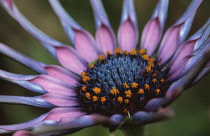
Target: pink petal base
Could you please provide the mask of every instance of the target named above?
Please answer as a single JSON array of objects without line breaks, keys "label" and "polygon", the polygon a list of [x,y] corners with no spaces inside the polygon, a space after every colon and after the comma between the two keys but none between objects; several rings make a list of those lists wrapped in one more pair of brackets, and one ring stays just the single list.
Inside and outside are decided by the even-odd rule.
[{"label": "pink petal base", "polygon": [[138,38],[138,32],[137,28],[133,22],[132,22],[130,18],[129,18],[122,24],[121,25],[118,31],[118,41],[119,45],[123,51],[131,51],[131,50],[136,48],[136,46]]},{"label": "pink petal base", "polygon": [[60,95],[75,96],[76,94],[75,90],[72,88],[73,87],[69,85],[64,83],[59,80],[49,76],[45,75],[40,75],[35,78],[31,80],[28,81],[35,83],[36,83],[40,85],[46,90],[51,93],[60,94]]}]

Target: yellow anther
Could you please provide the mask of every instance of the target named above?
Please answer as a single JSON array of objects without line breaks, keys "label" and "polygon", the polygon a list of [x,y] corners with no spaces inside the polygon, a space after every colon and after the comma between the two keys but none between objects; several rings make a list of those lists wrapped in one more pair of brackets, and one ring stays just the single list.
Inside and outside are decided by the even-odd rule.
[{"label": "yellow anther", "polygon": [[128,52],[127,51],[123,51],[124,54],[127,55],[128,55]]},{"label": "yellow anther", "polygon": [[129,103],[129,99],[125,99],[124,101],[127,105]]},{"label": "yellow anther", "polygon": [[90,77],[86,76],[82,76],[82,81],[87,82],[90,80]]},{"label": "yellow anther", "polygon": [[93,90],[95,94],[99,94],[101,91],[101,89],[97,87],[96,86]]},{"label": "yellow anther", "polygon": [[85,97],[89,99],[90,99],[90,93],[88,91],[86,94],[85,92]]},{"label": "yellow anther", "polygon": [[162,83],[166,82],[165,81],[163,78],[159,81]]},{"label": "yellow anther", "polygon": [[136,55],[137,53],[135,49],[132,49],[130,53],[132,55]]},{"label": "yellow anther", "polygon": [[130,87],[126,82],[124,83],[123,84],[124,88],[129,88]]},{"label": "yellow anther", "polygon": [[97,96],[93,96],[92,99],[93,101],[97,101],[98,99],[98,97]]},{"label": "yellow anther", "polygon": [[123,99],[120,95],[117,99],[117,101],[121,103],[122,101],[123,103]]},{"label": "yellow anther", "polygon": [[160,89],[156,89],[155,91],[157,96],[161,91]]},{"label": "yellow anther", "polygon": [[116,53],[114,54],[121,54],[122,52],[120,48],[121,47],[117,47],[114,52]]},{"label": "yellow anther", "polygon": [[154,73],[152,76],[155,77],[158,75]]},{"label": "yellow anther", "polygon": [[152,70],[151,66],[147,66],[146,68],[146,72],[150,72]]},{"label": "yellow anther", "polygon": [[138,94],[144,94],[144,90],[143,89],[139,89],[138,92]]},{"label": "yellow anther", "polygon": [[102,53],[100,56],[99,54],[99,60],[102,61],[106,58],[105,57]]},{"label": "yellow anther", "polygon": [[153,67],[154,67],[154,63],[150,61],[148,62],[148,66]]},{"label": "yellow anther", "polygon": [[125,109],[124,108],[123,113],[127,113],[128,111],[129,110]]},{"label": "yellow anther", "polygon": [[106,98],[105,97],[101,97],[101,101],[103,104],[106,100]]},{"label": "yellow anther", "polygon": [[125,90],[126,97],[129,97],[130,98],[132,94],[131,90],[127,90],[126,92]]},{"label": "yellow anther", "polygon": [[145,89],[149,89],[151,87],[147,84],[144,85]]},{"label": "yellow anther", "polygon": [[106,55],[110,55],[112,53],[110,51],[106,51]]},{"label": "yellow anther", "polygon": [[87,91],[87,87],[86,86],[82,86],[82,91]]},{"label": "yellow anther", "polygon": [[120,93],[119,92],[114,86],[114,88],[110,90],[110,92],[112,95],[116,95]]},{"label": "yellow anther", "polygon": [[147,60],[148,61],[149,60],[149,56],[147,55],[142,55],[143,60]]},{"label": "yellow anther", "polygon": [[134,81],[131,85],[132,88],[137,88],[138,86],[139,85],[135,82]]},{"label": "yellow anther", "polygon": [[144,55],[146,52],[146,50],[144,49],[140,49],[139,51],[140,55]]},{"label": "yellow anther", "polygon": [[160,63],[158,63],[159,68],[162,64]]},{"label": "yellow anther", "polygon": [[90,64],[89,67],[92,68],[94,67],[94,64]]},{"label": "yellow anther", "polygon": [[155,83],[157,82],[157,79],[152,79],[152,82]]},{"label": "yellow anther", "polygon": [[82,72],[81,75],[82,76],[86,76],[88,74],[86,72]]},{"label": "yellow anther", "polygon": [[150,62],[154,62],[155,59],[152,57],[150,58],[149,59]]}]

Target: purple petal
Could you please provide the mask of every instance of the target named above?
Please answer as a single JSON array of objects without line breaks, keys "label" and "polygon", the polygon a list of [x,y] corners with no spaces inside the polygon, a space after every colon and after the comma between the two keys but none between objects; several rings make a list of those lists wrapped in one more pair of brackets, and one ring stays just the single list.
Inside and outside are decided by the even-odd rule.
[{"label": "purple petal", "polygon": [[10,125],[0,125],[0,129],[2,129],[6,130],[13,131],[24,129],[29,129],[36,125],[45,119],[49,113],[46,113],[42,115],[37,118],[30,121],[18,124]]},{"label": "purple petal", "polygon": [[28,21],[19,11],[12,0],[1,0],[0,2],[6,10],[20,25],[34,37],[41,42],[43,42],[50,45],[61,45],[63,44],[51,38],[39,30]]},{"label": "purple petal", "polygon": [[210,33],[210,28],[209,23],[210,25],[210,18],[202,28],[201,28],[185,42],[181,45],[180,45],[172,59],[170,64],[170,68],[173,69],[173,66],[176,66],[185,56],[190,55],[193,51],[197,49],[205,42],[208,37]]},{"label": "purple petal", "polygon": [[36,135],[28,131],[21,130],[16,132],[12,135],[15,136],[39,136],[37,135]]},{"label": "purple petal", "polygon": [[145,105],[144,110],[147,111],[151,112],[152,111],[157,111],[159,107],[164,107],[170,103],[170,100],[164,97],[165,98],[156,98],[152,99]]},{"label": "purple petal", "polygon": [[74,120],[80,117],[81,116],[85,115],[87,113],[82,112],[80,108],[77,108],[69,107],[67,108],[55,108],[50,111],[49,114],[45,119],[46,120],[50,120],[59,121],[57,122],[61,121],[62,118],[70,118],[71,116],[72,120]]},{"label": "purple petal", "polygon": [[167,30],[165,34],[161,43],[160,48],[158,53],[158,57],[162,64],[163,63],[167,62],[171,58],[178,47],[185,39],[191,27],[192,22],[197,9],[201,3],[203,1],[201,0],[193,0],[188,8],[179,20],[171,27]]},{"label": "purple petal", "polygon": [[114,53],[114,51],[116,47],[116,40],[113,32],[112,29],[107,26],[103,24],[97,29],[96,36],[96,40],[101,49],[104,54],[108,51],[110,51],[110,53]]},{"label": "purple petal", "polygon": [[66,31],[67,34],[72,43],[76,48],[80,54],[86,61],[90,62],[97,59],[100,52],[93,37],[92,38],[91,34],[81,28],[81,26],[74,21],[66,12],[57,0],[51,0],[49,1],[53,9],[57,15],[60,19],[63,26]]},{"label": "purple petal", "polygon": [[[61,62],[58,57],[59,54],[57,54],[59,47],[62,48],[68,48],[68,46],[64,45],[64,44],[53,39],[48,36],[39,30],[28,21],[18,10],[14,4],[12,0],[7,0],[10,1],[12,5],[10,7],[7,2],[3,1],[0,1],[3,5],[7,11],[23,28],[39,41],[52,55],[52,56],[63,64],[65,62]],[[74,58],[74,61],[71,62],[80,63],[82,64],[81,67],[85,65],[85,62],[77,53],[73,55],[68,55],[71,56]],[[68,64],[68,68],[69,68],[73,67],[72,71],[74,72],[77,71],[74,67],[75,66],[69,66],[69,62]],[[70,53],[73,52],[75,53],[74,49],[72,48]],[[71,65],[76,65],[73,63],[71,63]],[[78,70],[82,70],[80,68],[80,66]],[[67,65],[66,63],[65,66]]]},{"label": "purple petal", "polygon": [[37,107],[48,108],[52,108],[56,107],[56,106],[50,103],[39,97],[32,97],[16,96],[12,96],[0,95],[0,102],[3,103],[21,104],[33,106]]},{"label": "purple petal", "polygon": [[47,93],[47,92],[44,88],[37,84],[29,82],[28,80],[30,80],[36,77],[37,76],[27,75],[23,75],[10,73],[2,70],[0,70],[0,78],[2,78],[9,81],[19,85],[29,90],[42,94]]},{"label": "purple petal", "polygon": [[[170,75],[169,75],[168,79],[167,78],[168,82],[173,82],[185,75],[190,69],[199,63],[200,60],[205,59],[207,58],[203,58],[204,53],[207,52],[210,46],[209,42],[210,40],[209,38],[202,46],[201,44],[201,47],[197,49],[192,53],[191,54],[191,55],[186,56],[183,60],[182,59],[180,63],[179,61],[179,66],[183,66],[180,68],[183,70],[178,69],[178,67],[177,66],[173,67],[173,71],[169,72],[172,74]],[[169,79],[168,81],[169,77],[171,78],[170,81]],[[183,67],[184,65],[184,69]],[[172,77],[173,75],[173,79]]]},{"label": "purple petal", "polygon": [[54,105],[59,106],[78,106],[79,104],[77,98],[70,97],[56,94],[48,93],[44,95],[41,97],[41,98]]},{"label": "purple petal", "polygon": [[[39,62],[27,57],[20,53],[19,53],[16,51],[3,44],[0,43],[0,53],[2,53],[13,59],[14,59],[19,62],[30,68],[36,72],[42,74],[49,74],[49,75],[58,79],[71,85],[74,85],[78,83],[78,77],[73,74],[70,72],[61,67],[53,65],[49,65]],[[78,72],[79,75],[81,73],[79,72],[84,70],[82,70],[78,71],[79,69],[79,67],[76,68],[78,69],[74,68],[75,73],[77,70]],[[82,64],[77,64],[81,66],[82,68]],[[71,65],[70,68],[72,69]],[[72,54],[74,53],[69,53]],[[73,58],[72,56],[71,58]],[[85,67],[84,69],[86,69]]]},{"label": "purple petal", "polygon": [[97,59],[100,53],[98,50],[97,50],[95,41],[91,35],[86,31],[82,30],[78,30],[74,29],[75,37],[75,46],[77,50],[80,54],[87,62],[91,62]]},{"label": "purple petal", "polygon": [[39,75],[34,78],[29,80],[29,82],[38,84],[44,88],[46,90],[51,93],[59,94],[62,95],[71,96],[75,96],[77,95],[74,89],[74,87],[68,84],[64,83],[59,80],[49,76],[45,75]]},{"label": "purple petal", "polygon": [[203,52],[202,52],[196,56],[195,55],[197,61],[191,66],[189,72],[188,72],[181,78],[172,84],[168,90],[166,94],[166,97],[170,99],[173,99],[180,95],[184,90],[188,88],[202,71],[207,63],[209,62],[210,56],[210,40],[209,38],[207,42],[205,42],[205,48],[203,48]]},{"label": "purple petal", "polygon": [[210,72],[210,67],[207,67],[203,69],[195,79],[189,86],[189,88],[193,86],[194,85],[204,77]]},{"label": "purple petal", "polygon": [[48,65],[44,67],[48,75],[52,76],[53,77],[62,81],[62,82],[72,85],[76,86],[74,85],[78,84],[78,82],[79,78],[70,72],[63,68],[59,66],[53,65]]},{"label": "purple petal", "polygon": [[[178,79],[179,78],[181,78],[181,74],[183,76],[184,73],[183,72],[185,69],[188,62],[189,64],[189,60],[193,57],[194,57],[193,55],[190,55],[186,56],[181,60],[179,62],[178,61],[176,65],[171,66],[171,68],[169,72],[167,77],[167,81],[171,82]],[[182,74],[181,73],[182,71]]]},{"label": "purple petal", "polygon": [[210,17],[206,22],[195,34],[191,36],[188,40],[199,39],[196,44],[194,48],[194,50],[198,49],[206,40],[209,36],[210,32]]},{"label": "purple petal", "polygon": [[124,0],[123,7],[122,15],[121,20],[121,24],[118,31],[118,43],[122,50],[127,51],[132,51],[130,50],[135,49],[138,41],[138,32],[137,21],[134,7],[133,0]]},{"label": "purple petal", "polygon": [[79,57],[77,52],[72,48],[70,47],[65,46],[61,47],[57,47],[56,50],[57,57],[60,62],[63,66],[76,73],[79,74],[87,69],[87,63],[85,63],[81,57]]},{"label": "purple petal", "polygon": [[97,28],[96,35],[96,41],[105,55],[106,51],[111,51],[109,52],[114,53],[114,49],[116,48],[116,41],[113,30],[112,29],[107,16],[103,6],[101,2],[101,0],[90,0],[90,2],[92,6],[93,12],[94,10],[94,15]]},{"label": "purple petal", "polygon": [[146,25],[143,31],[142,35],[141,44],[141,48],[143,49],[147,49],[147,54],[151,57],[158,46],[159,43],[162,36],[163,31],[165,24],[167,14],[168,6],[168,0],[159,0],[159,2],[150,20]]},{"label": "purple petal", "polygon": [[79,118],[71,121],[67,123],[56,125],[44,125],[37,127],[33,130],[36,133],[44,133],[59,134],[59,130],[60,132],[65,131],[70,131],[67,133],[71,133],[79,130],[83,128],[85,128],[96,125],[100,124],[107,123],[113,124],[113,122],[107,117],[100,115],[95,114],[93,115],[86,115],[82,116]]},{"label": "purple petal", "polygon": [[160,108],[157,112],[148,112],[140,111],[136,113],[132,116],[132,120],[138,124],[145,124],[143,125],[150,123],[156,122],[162,120],[164,120],[170,118],[174,116],[174,112],[170,109],[167,108],[163,109]]},{"label": "purple petal", "polygon": [[18,51],[16,51],[1,43],[0,44],[0,53],[1,53],[21,63],[30,68],[36,72],[40,73],[45,74],[46,72],[42,65],[43,64],[39,62],[29,58],[22,54],[17,52]]}]

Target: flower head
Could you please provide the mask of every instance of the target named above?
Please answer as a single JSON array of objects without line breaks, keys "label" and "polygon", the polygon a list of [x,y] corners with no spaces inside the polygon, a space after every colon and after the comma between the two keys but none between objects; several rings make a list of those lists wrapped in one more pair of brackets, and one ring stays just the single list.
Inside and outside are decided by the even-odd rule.
[{"label": "flower head", "polygon": [[[0,125],[0,133],[13,132],[19,130],[32,129],[35,134],[54,135],[72,133],[81,129],[95,125],[101,124],[113,130],[127,127],[131,124],[137,125],[141,125],[165,119],[173,115],[172,109],[164,108],[168,105],[185,90],[196,83],[209,72],[210,48],[210,41],[209,37],[210,31],[210,19],[196,33],[186,40],[188,34],[195,14],[202,0],[193,0],[182,16],[163,35],[163,31],[167,15],[168,4],[168,0],[159,0],[157,5],[151,18],[143,30],[140,46],[138,46],[138,27],[133,0],[124,0],[121,21],[117,36],[117,42],[107,16],[100,0],[90,0],[96,23],[96,38],[93,38],[91,34],[85,30],[67,14],[60,4],[58,0],[48,0],[56,14],[59,18],[69,39],[74,47],[66,45],[48,36],[39,30],[28,21],[19,11],[12,0],[0,0],[1,4],[6,10],[21,26],[44,46],[49,52],[62,66],[54,65],[50,65],[31,59],[1,43],[0,44],[0,52],[5,55],[23,64],[38,73],[37,75],[24,75],[16,74],[0,70],[0,77],[41,95],[33,97],[17,96],[10,96],[0,95],[0,102],[18,104],[22,104],[51,109],[50,111],[33,120],[24,123],[12,125]],[[13,135],[34,135],[29,132],[25,131],[19,131]]]}]

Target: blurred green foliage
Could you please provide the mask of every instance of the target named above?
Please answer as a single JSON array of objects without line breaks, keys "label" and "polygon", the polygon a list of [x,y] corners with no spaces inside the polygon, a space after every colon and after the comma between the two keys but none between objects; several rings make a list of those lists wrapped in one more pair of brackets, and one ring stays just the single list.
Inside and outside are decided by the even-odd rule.
[{"label": "blurred green foliage", "polygon": [[[175,117],[170,120],[152,124],[146,126],[146,136],[175,136],[179,135],[186,136],[210,136],[210,88],[210,75],[204,78],[197,84],[186,92],[173,103],[170,107],[173,108],[176,114]],[[0,42],[4,43],[16,50],[36,60],[50,64],[58,64],[47,52],[43,47],[26,32],[0,7]],[[68,44],[70,44],[57,18],[47,2],[42,0],[15,0],[16,5],[28,19],[37,27],[54,38]],[[20,123],[37,117],[49,110],[25,106],[2,104],[0,106],[0,124]],[[74,0],[64,1],[61,2],[65,8],[77,22],[94,35],[95,35],[95,29],[92,11],[89,2],[84,0]],[[157,2],[153,0],[135,0],[135,6],[137,14],[140,34],[140,36],[144,26],[149,19]],[[119,25],[122,5],[122,0],[103,0],[104,6],[106,10],[113,28],[116,34]],[[187,7],[191,0],[170,0],[168,18],[166,28],[173,24],[181,15]],[[35,74],[35,73],[14,61],[0,54],[0,69],[16,73],[25,74]],[[28,91],[16,85],[0,80],[0,95],[32,96],[37,94]],[[196,15],[190,34],[192,34],[202,26],[209,16],[210,0],[204,0]],[[88,128],[71,135],[74,136],[91,136],[93,135],[108,136],[108,129],[98,126],[94,127]],[[122,135],[118,131],[117,135]]]}]

